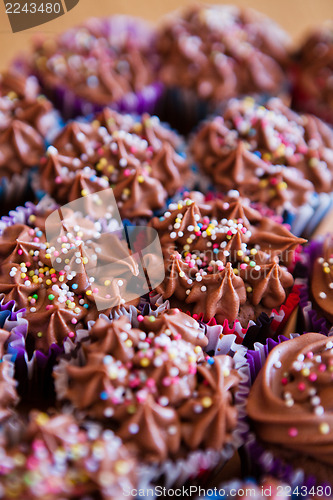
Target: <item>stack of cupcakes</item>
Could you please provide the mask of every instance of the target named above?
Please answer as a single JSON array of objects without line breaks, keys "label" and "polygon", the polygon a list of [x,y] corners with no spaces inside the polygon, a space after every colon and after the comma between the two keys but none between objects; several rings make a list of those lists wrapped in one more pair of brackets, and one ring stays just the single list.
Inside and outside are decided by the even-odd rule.
[{"label": "stack of cupcakes", "polygon": [[156,486],[171,487],[203,487],[221,497],[286,498],[292,495],[332,497],[333,423],[331,416],[333,353],[333,235],[312,239],[320,222],[327,217],[333,201],[333,133],[329,111],[332,107],[332,31],[329,25],[313,33],[301,48],[293,48],[287,34],[269,19],[247,8],[197,5],[163,19],[157,28],[127,16],[90,20],[54,38],[35,39],[33,54],[0,75],[0,191],[2,215],[0,228],[0,498],[8,499],[83,500],[113,500],[147,493]]}]

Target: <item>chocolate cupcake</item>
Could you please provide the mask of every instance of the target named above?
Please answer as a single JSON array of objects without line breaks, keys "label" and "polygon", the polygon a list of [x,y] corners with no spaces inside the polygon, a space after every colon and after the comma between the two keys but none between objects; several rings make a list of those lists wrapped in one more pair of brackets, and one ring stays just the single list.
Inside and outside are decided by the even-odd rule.
[{"label": "chocolate cupcake", "polygon": [[[273,343],[265,348],[258,346],[257,356],[249,352],[247,356],[252,359],[253,375],[255,379],[249,395],[247,411],[257,443],[257,450],[253,448],[252,461],[258,467],[275,467],[275,473],[291,479],[298,471],[298,482],[304,485],[315,484],[324,486],[332,483],[332,432],[333,424],[331,412],[331,398],[330,394],[333,344],[331,340],[319,333],[307,333],[289,340],[285,339],[272,349]],[[273,459],[266,456],[263,460],[264,450],[272,455]],[[280,462],[273,465],[274,458]]]},{"label": "chocolate cupcake", "polygon": [[226,106],[222,114],[204,123],[192,140],[191,147],[192,153],[197,164],[213,181],[214,185],[223,192],[236,188],[242,196],[248,197],[253,201],[263,203],[286,217],[287,221],[292,224],[292,230],[298,234],[305,229],[309,235],[332,205],[333,177],[333,131],[321,120],[311,115],[299,115],[292,111],[278,99],[270,99],[265,106],[259,105],[251,97],[240,100],[231,100]]},{"label": "chocolate cupcake", "polygon": [[333,125],[333,22],[327,21],[324,25],[309,33],[299,48],[294,55],[294,64],[292,73],[293,85],[293,106],[300,111],[312,113]]},{"label": "chocolate cupcake", "polygon": [[333,244],[332,235],[328,234],[326,237],[312,241],[305,250],[304,256],[299,272],[300,276],[304,276],[300,280],[302,284],[299,319],[302,329],[306,331],[315,331],[330,335],[333,324],[333,318],[331,304],[333,297],[333,276],[332,272],[333,256]]},{"label": "chocolate cupcake", "polygon": [[[54,343],[61,347],[67,337],[74,339],[78,328],[83,326],[103,312],[108,315],[122,310],[124,305],[131,311],[131,304],[138,305],[142,291],[137,261],[129,253],[127,245],[113,228],[108,230],[107,222],[111,223],[112,219],[101,221],[88,216],[82,220],[82,213],[62,208],[63,220],[58,233],[55,226],[54,238],[48,241],[45,229],[45,221],[51,213],[56,214],[54,202],[47,203],[46,197],[39,205],[29,204],[24,208],[20,208],[2,221],[0,240],[0,293],[4,304],[13,300],[17,308],[24,309],[23,314],[28,323],[28,330],[26,334],[26,347],[30,357],[35,348],[46,354]],[[116,275],[111,263],[118,258],[119,262]],[[127,286],[130,280],[132,288],[127,294]],[[106,216],[108,210],[107,206],[102,206]],[[93,215],[91,205],[89,215]]]},{"label": "chocolate cupcake", "polygon": [[55,386],[59,400],[69,402],[81,415],[100,422],[104,427],[113,429],[124,441],[136,449],[144,463],[153,466],[152,472],[155,478],[166,475],[168,480],[185,482],[189,477],[197,475],[204,465],[207,470],[223,464],[240,444],[240,420],[242,413],[237,395],[244,395],[246,391],[242,384],[245,375],[237,369],[239,363],[226,353],[215,357],[205,356],[203,350],[208,342],[199,323],[178,310],[168,310],[157,316],[141,317],[138,328],[134,328],[125,316],[113,321],[101,317],[85,332],[80,332],[81,341],[71,354],[60,361],[59,366],[55,368]]},{"label": "chocolate cupcake", "polygon": [[1,437],[1,449],[2,464],[0,468],[0,485],[3,500],[16,499],[36,500],[42,498],[53,500],[67,499],[72,500],[87,499],[116,500],[122,497],[124,491],[132,491],[137,485],[137,464],[134,457],[111,431],[102,431],[98,426],[87,423],[80,426],[74,418],[67,414],[50,414],[34,411],[29,414],[28,422],[22,421],[17,425],[15,434],[9,437],[5,431]]},{"label": "chocolate cupcake", "polygon": [[293,287],[294,281],[292,274],[288,270],[292,265],[297,247],[305,241],[292,235],[286,227],[263,215],[246,201],[238,197],[205,202],[196,194],[196,202],[189,198],[170,205],[168,210],[162,217],[153,219],[151,225],[158,231],[165,260],[165,281],[155,290],[165,299],[170,300],[171,305],[199,316],[203,321],[208,322],[214,317],[219,324],[228,323],[232,326],[237,321],[245,328],[257,321],[263,312],[270,317],[274,309],[279,310],[283,304],[287,306],[282,316],[289,315],[288,296]]},{"label": "chocolate cupcake", "polygon": [[286,90],[286,76],[285,71],[288,64],[288,52],[289,40],[288,35],[271,20],[263,15],[248,8],[243,9],[233,6],[210,5],[212,6],[196,5],[189,7],[179,14],[167,17],[159,30],[156,43],[161,62],[159,77],[166,86],[165,103],[165,112],[168,120],[176,127],[182,127],[187,133],[209,112],[213,111],[221,101],[241,95],[253,94],[276,95],[283,94]]},{"label": "chocolate cupcake", "polygon": [[90,114],[110,105],[119,111],[136,113],[153,112],[156,101],[161,92],[161,84],[156,82],[156,71],[157,57],[154,48],[154,30],[142,20],[125,16],[115,16],[102,18],[91,18],[82,24],[63,33],[54,39],[47,38],[37,39],[34,46],[33,67],[44,89],[66,118]]},{"label": "chocolate cupcake", "polygon": [[67,125],[49,148],[47,154],[40,167],[41,187],[61,204],[69,202],[86,195],[111,187],[122,217],[131,219],[141,217],[150,218],[154,211],[164,208],[167,197],[175,194],[184,184],[188,170],[188,162],[177,151],[182,145],[181,139],[173,132],[162,125],[157,117],[146,114],[137,119],[116,112],[106,108],[90,122],[74,121]]},{"label": "chocolate cupcake", "polygon": [[50,101],[43,96],[37,81],[34,76],[26,77],[17,70],[12,69],[0,74],[0,198],[2,206],[2,212],[12,207],[13,203],[20,203],[29,196],[29,188],[33,169],[37,167],[46,149],[46,142],[59,130],[59,120]]}]

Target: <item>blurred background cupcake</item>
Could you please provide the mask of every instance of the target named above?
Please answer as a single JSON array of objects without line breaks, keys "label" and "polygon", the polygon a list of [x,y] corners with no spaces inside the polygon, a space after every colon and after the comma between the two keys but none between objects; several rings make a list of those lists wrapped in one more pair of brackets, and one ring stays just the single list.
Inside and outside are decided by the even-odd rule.
[{"label": "blurred background cupcake", "polygon": [[50,499],[94,499],[109,500],[121,498],[125,490],[129,492],[138,486],[138,464],[135,457],[111,431],[104,431],[99,427],[90,423],[81,424],[71,415],[53,411],[46,413],[34,410],[19,419],[9,421],[7,427],[1,431],[1,455],[4,461],[0,471],[0,487],[3,498],[35,500],[41,498]]},{"label": "blurred background cupcake", "polygon": [[161,59],[159,77],[166,87],[161,106],[161,116],[183,132],[188,132],[210,112],[214,111],[219,104],[229,98],[247,94],[272,95],[284,95],[288,88],[285,70],[288,64],[289,37],[274,21],[251,9],[242,9],[235,6],[207,5],[193,5],[178,13],[169,15],[161,24],[156,41],[157,50]]},{"label": "blurred background cupcake", "polygon": [[0,74],[0,202],[1,206],[0,210],[1,216],[12,208],[32,197],[31,184],[33,175],[42,157],[45,153],[47,144],[58,131],[60,126],[60,120],[51,103],[46,97],[41,94],[41,90],[35,77],[31,76],[27,77],[17,70],[12,69]]},{"label": "blurred background cupcake", "polygon": [[90,18],[81,25],[71,29],[54,38],[42,38],[35,41],[32,68],[43,88],[66,118],[84,115],[101,110],[105,106],[111,106],[120,111],[138,113],[153,112],[157,99],[161,92],[161,86],[156,79],[157,57],[154,48],[154,30],[144,20],[123,16],[114,16],[107,18]]},{"label": "blurred background cupcake", "polygon": [[270,99],[265,105],[261,105],[249,96],[241,100],[233,99],[228,102],[221,114],[203,123],[191,139],[190,148],[195,161],[202,171],[211,178],[213,187],[225,193],[232,189],[237,189],[241,195],[270,208],[284,217],[284,221],[290,224],[293,234],[309,236],[329,210],[332,205],[333,177],[333,130],[325,123],[313,115],[304,115],[295,113],[278,98]]},{"label": "blurred background cupcake", "polygon": [[48,149],[46,157],[40,163],[40,183],[36,190],[40,197],[45,191],[59,203],[64,204],[90,194],[111,187],[122,217],[131,220],[141,218],[149,219],[155,212],[165,207],[168,197],[173,195],[183,187],[190,173],[184,150],[182,139],[166,125],[160,123],[159,118],[147,114],[137,117],[123,115],[106,107],[101,113],[86,121],[71,121],[59,134]]},{"label": "blurred background cupcake", "polygon": [[313,113],[329,123],[333,124],[333,21],[328,21],[323,25],[313,30],[305,37],[303,42],[294,55],[294,63],[292,69],[293,91],[292,95],[294,108],[302,112]]}]

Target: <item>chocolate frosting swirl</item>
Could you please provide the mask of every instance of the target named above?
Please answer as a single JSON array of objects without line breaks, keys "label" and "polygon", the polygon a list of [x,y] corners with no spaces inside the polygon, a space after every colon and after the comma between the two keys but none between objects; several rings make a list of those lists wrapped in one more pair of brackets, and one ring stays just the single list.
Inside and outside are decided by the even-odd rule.
[{"label": "chocolate frosting swirl", "polygon": [[331,304],[333,297],[333,241],[331,235],[327,235],[323,243],[322,253],[314,262],[310,277],[310,285],[311,297],[314,303],[315,308],[331,323],[333,323],[333,314]]},{"label": "chocolate frosting swirl", "polygon": [[247,326],[249,319],[255,320],[262,311],[270,314],[273,308],[279,308],[284,302],[295,281],[286,267],[292,265],[297,246],[306,241],[292,235],[286,227],[263,215],[241,198],[230,198],[203,203],[199,196],[191,194],[197,202],[189,198],[170,205],[168,210],[162,217],[153,219],[151,225],[158,231],[165,260],[165,280],[155,289],[165,299],[170,299],[172,304],[192,313],[203,315],[204,321],[208,321],[214,317],[220,322],[240,320],[243,326]]},{"label": "chocolate frosting swirl", "polygon": [[[5,301],[14,300],[19,308],[25,308],[25,317],[28,321],[28,332],[25,344],[30,356],[35,348],[47,353],[52,344],[56,343],[61,346],[67,337],[75,338],[77,328],[81,328],[91,320],[95,320],[101,312],[108,315],[121,307],[138,304],[140,293],[130,298],[126,290],[131,280],[135,280],[138,273],[138,264],[129,253],[127,245],[115,234],[101,231],[101,222],[87,218],[82,222],[81,214],[64,208],[63,236],[66,243],[61,243],[59,251],[59,241],[46,241],[45,228],[45,220],[50,212],[36,209],[37,215],[32,214],[24,223],[15,223],[5,228],[0,235],[0,294],[4,294]],[[118,262],[116,276],[115,269],[106,265]],[[59,227],[54,234],[59,238]],[[51,266],[57,262],[56,270]],[[110,255],[110,244],[113,250]]]},{"label": "chocolate frosting swirl", "polygon": [[228,355],[204,359],[202,348],[208,344],[203,329],[195,320],[176,309],[163,312],[157,318],[150,316],[141,318],[138,328],[133,328],[125,316],[111,322],[100,318],[87,333],[88,342],[82,341],[81,353],[67,362],[63,360],[55,371],[56,389],[60,399],[68,400],[82,413],[103,422],[110,427],[125,441],[134,445],[144,460],[158,462],[171,458],[180,457],[185,450],[213,448],[219,450],[232,439],[231,435],[236,426],[237,412],[233,397],[240,380],[239,374],[233,367],[233,360]]},{"label": "chocolate frosting swirl", "polygon": [[223,192],[236,189],[244,196],[249,197],[252,201],[261,202],[275,210],[281,212],[286,208],[293,210],[308,201],[313,192],[330,192],[333,187],[333,132],[324,122],[311,115],[299,115],[289,109],[277,98],[269,100],[265,106],[259,106],[251,97],[240,100],[233,100],[228,103],[223,114],[205,123],[193,138],[191,145],[191,150],[198,165],[210,176]]},{"label": "chocolate frosting swirl", "polygon": [[3,498],[7,499],[12,498],[16,499],[23,498],[30,500],[42,497],[55,500],[61,498],[73,500],[92,496],[104,500],[116,500],[121,497],[125,488],[131,490],[137,485],[137,466],[136,461],[119,439],[110,431],[102,431],[100,427],[88,423],[79,427],[78,423],[73,416],[66,414],[57,414],[51,415],[33,410],[29,415],[27,426],[23,428],[23,422],[19,443],[5,442],[1,451],[6,466],[0,469],[0,483],[3,490]]},{"label": "chocolate frosting swirl", "polygon": [[56,127],[56,116],[51,103],[44,96],[40,95],[40,89],[36,79],[32,76],[26,77],[14,68],[0,75],[0,112],[1,116],[0,133],[0,176],[11,177],[15,174],[21,174],[27,167],[37,166],[45,150],[44,142],[49,133]]},{"label": "chocolate frosting swirl", "polygon": [[310,457],[321,463],[332,465],[332,441],[333,419],[331,409],[331,386],[332,376],[331,369],[333,357],[333,344],[331,340],[322,334],[308,333],[281,343],[272,350],[257,377],[250,392],[247,407],[247,411],[259,439],[267,445],[276,445],[285,450],[290,450],[304,456]]},{"label": "chocolate frosting swirl", "polygon": [[179,86],[194,90],[200,98],[218,101],[242,94],[267,92],[277,95],[286,83],[285,69],[288,62],[287,50],[289,43],[288,36],[272,21],[261,14],[250,9],[240,9],[235,6],[208,6],[196,5],[187,8],[180,16],[166,19],[157,36],[157,49],[161,58],[160,78],[168,86]]},{"label": "chocolate frosting swirl", "polygon": [[304,40],[300,47],[294,55],[295,64],[294,79],[294,93],[293,91],[294,104],[298,109],[316,114],[326,121],[332,123],[333,95],[333,89],[331,83],[333,75],[333,22],[329,19],[324,25],[312,31]]},{"label": "chocolate frosting swirl", "polygon": [[61,204],[112,186],[121,215],[126,218],[150,217],[154,210],[162,208],[168,196],[173,195],[183,184],[188,171],[188,162],[174,149],[180,147],[181,141],[177,135],[161,125],[158,118],[145,114],[137,121],[129,116],[123,116],[107,108],[90,123],[71,122],[67,125],[48,150],[47,157],[42,161],[40,169],[42,187]]},{"label": "chocolate frosting swirl", "polygon": [[154,32],[149,25],[137,19],[123,16],[115,16],[110,18],[92,18],[81,25],[65,32],[55,39],[39,38],[35,43],[35,51],[34,64],[38,75],[45,87],[53,89],[60,87],[72,90],[79,97],[97,105],[102,106],[118,101],[129,93],[140,91],[155,80],[156,56],[153,47]]}]

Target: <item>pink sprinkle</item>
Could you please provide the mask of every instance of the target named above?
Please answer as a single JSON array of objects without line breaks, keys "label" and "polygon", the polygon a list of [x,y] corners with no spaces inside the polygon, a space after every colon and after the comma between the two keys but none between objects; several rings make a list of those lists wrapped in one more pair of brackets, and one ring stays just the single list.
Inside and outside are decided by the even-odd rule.
[{"label": "pink sprinkle", "polygon": [[288,430],[288,435],[291,437],[296,437],[298,435],[298,431],[297,428],[293,427]]},{"label": "pink sprinkle", "polygon": [[326,365],[324,364],[320,364],[318,368],[320,372],[325,372],[326,370]]},{"label": "pink sprinkle", "polygon": [[31,305],[34,305],[36,303],[36,299],[32,298],[30,302]]},{"label": "pink sprinkle", "polygon": [[306,354],[306,356],[308,359],[312,359],[313,357],[313,353],[314,352],[310,351]]},{"label": "pink sprinkle", "polygon": [[26,267],[30,267],[31,265],[31,263],[29,262],[25,262]]},{"label": "pink sprinkle", "polygon": [[162,385],[166,387],[170,386],[171,384],[171,379],[168,377],[164,377],[162,381]]},{"label": "pink sprinkle", "polygon": [[240,266],[241,269],[243,270],[247,268],[247,265],[244,263],[243,262]]},{"label": "pink sprinkle", "polygon": [[18,252],[19,255],[22,255],[23,253],[22,249],[19,249]]},{"label": "pink sprinkle", "polygon": [[103,152],[103,148],[98,148],[97,152],[98,152],[99,155],[103,155],[104,151]]},{"label": "pink sprinkle", "polygon": [[302,392],[303,391],[307,388],[306,387],[305,383],[301,382],[298,384],[298,390]]},{"label": "pink sprinkle", "polygon": [[62,242],[67,242],[68,241],[66,236],[62,236],[61,239]]},{"label": "pink sprinkle", "polygon": [[93,291],[93,293],[98,293],[99,289],[98,288],[94,288]]},{"label": "pink sprinkle", "polygon": [[46,309],[47,311],[53,308],[53,305],[50,304],[46,306]]},{"label": "pink sprinkle", "polygon": [[153,378],[149,378],[146,383],[147,387],[152,388],[155,386],[155,380]]},{"label": "pink sprinkle", "polygon": [[142,316],[141,314],[137,316],[138,321],[141,322],[144,320],[143,314]]},{"label": "pink sprinkle", "polygon": [[60,270],[59,275],[63,276],[61,275],[65,275],[65,271],[61,271]]},{"label": "pink sprinkle", "polygon": [[33,241],[37,243],[39,242],[39,238],[38,237],[34,237],[36,238],[33,238]]},{"label": "pink sprinkle", "polygon": [[277,178],[274,177],[270,179],[271,186],[272,185],[276,185],[278,181]]},{"label": "pink sprinkle", "polygon": [[194,263],[192,262],[190,262],[189,265],[190,268],[193,268],[194,267]]},{"label": "pink sprinkle", "polygon": [[63,181],[62,180],[61,176],[57,176],[55,179],[55,181],[58,185],[59,184]]},{"label": "pink sprinkle", "polygon": [[200,230],[199,232],[195,232],[196,237],[197,236],[200,236],[201,234]]},{"label": "pink sprinkle", "polygon": [[131,172],[130,169],[126,168],[123,173],[124,173],[124,177],[125,175],[126,177],[130,175]]},{"label": "pink sprinkle", "polygon": [[287,385],[288,383],[288,379],[285,377],[281,379],[281,384],[283,385]]},{"label": "pink sprinkle", "polygon": [[59,256],[59,252],[58,251],[54,251],[53,253],[55,257],[58,257]]},{"label": "pink sprinkle", "polygon": [[133,154],[135,154],[137,150],[136,147],[132,146],[130,148],[130,152]]},{"label": "pink sprinkle", "polygon": [[74,331],[73,333],[72,331],[68,333],[68,335],[71,339],[72,338],[75,336]]},{"label": "pink sprinkle", "polygon": [[317,375],[315,373],[311,373],[309,376],[309,380],[312,382],[315,382],[317,379]]},{"label": "pink sprinkle", "polygon": [[75,325],[76,323],[77,325],[77,319],[75,318],[74,317],[71,321],[71,323]]}]

